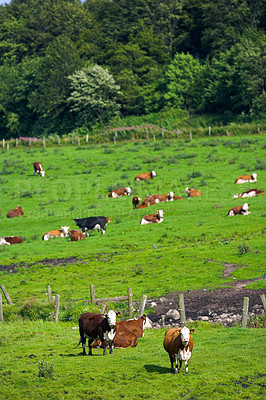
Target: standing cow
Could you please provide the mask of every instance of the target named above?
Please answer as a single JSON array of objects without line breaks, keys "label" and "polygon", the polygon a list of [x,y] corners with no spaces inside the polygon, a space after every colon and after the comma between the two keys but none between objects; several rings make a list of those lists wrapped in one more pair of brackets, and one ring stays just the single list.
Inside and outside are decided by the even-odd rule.
[{"label": "standing cow", "polygon": [[34,176],[37,172],[37,175],[44,177],[45,175],[45,171],[44,171],[41,163],[39,162],[34,162],[33,166],[34,168]]},{"label": "standing cow", "polygon": [[116,318],[117,314],[111,309],[108,314],[86,313],[82,315],[79,319],[79,325],[80,339],[79,344],[82,343],[83,349],[83,355],[86,355],[85,347],[86,343],[86,339],[88,339],[88,343],[89,351],[88,355],[92,355],[92,343],[99,338],[103,346],[103,355],[106,355],[106,345],[109,344],[110,354],[112,354],[113,341],[115,337],[116,331]]},{"label": "standing cow", "polygon": [[84,218],[78,219],[80,218],[73,219],[76,224],[82,231],[84,233],[89,230],[101,230],[101,234],[105,234],[106,227],[107,223],[111,222],[110,218],[108,217],[101,216],[97,217],[92,217]]},{"label": "standing cow", "polygon": [[[193,348],[193,340],[190,334],[194,332],[194,329],[189,329],[186,327],[181,328],[177,328],[173,327],[166,331],[163,344],[165,350],[168,352],[171,364],[171,371],[178,375],[178,371],[182,369],[182,361],[185,361],[185,373],[188,374],[188,365],[191,355]],[[178,360],[179,362],[179,369],[178,366]],[[175,368],[173,367],[175,363]]]}]

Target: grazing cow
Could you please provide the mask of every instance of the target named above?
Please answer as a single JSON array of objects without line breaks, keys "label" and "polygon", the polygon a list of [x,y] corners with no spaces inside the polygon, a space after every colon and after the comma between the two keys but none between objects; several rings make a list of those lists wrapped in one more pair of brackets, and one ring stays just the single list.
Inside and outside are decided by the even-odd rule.
[{"label": "grazing cow", "polygon": [[5,237],[1,237],[3,238],[0,238],[0,245],[10,245],[10,243],[5,240]]},{"label": "grazing cow", "polygon": [[119,321],[118,324],[125,327],[132,332],[138,337],[143,337],[144,335],[143,331],[145,328],[146,319],[146,315],[144,313],[141,317],[127,320],[125,321]]},{"label": "grazing cow", "polygon": [[69,233],[71,240],[72,241],[79,241],[85,239],[86,237],[83,232],[82,232],[79,230],[71,230],[67,233]]},{"label": "grazing cow", "polygon": [[116,189],[111,191],[108,195],[108,197],[116,198],[119,197],[124,196],[131,195],[131,189],[130,187],[126,187],[124,188]]},{"label": "grazing cow", "polygon": [[141,199],[140,197],[135,196],[134,195],[132,199],[133,209],[136,209],[139,204],[139,203]]},{"label": "grazing cow", "polygon": [[78,227],[82,230],[83,233],[87,231],[88,230],[101,230],[101,234],[105,234],[106,227],[107,223],[111,221],[109,217],[100,216],[98,217],[91,217],[79,219],[79,218],[74,219],[74,221]]},{"label": "grazing cow", "polygon": [[249,190],[244,192],[240,194],[236,194],[232,197],[235,198],[239,198],[254,197],[258,195],[262,195],[264,194],[264,190],[254,189],[249,189]]},{"label": "grazing cow", "polygon": [[164,211],[163,210],[159,210],[156,214],[145,215],[141,220],[141,225],[143,225],[151,223],[160,223],[164,221],[163,216]]},{"label": "grazing cow", "polygon": [[[137,346],[138,342],[138,336],[130,330],[124,325],[121,323],[125,321],[120,321],[116,323],[116,334],[113,343],[114,348],[128,348]],[[101,346],[101,342],[102,341],[98,340],[93,343],[92,347],[99,347]]]},{"label": "grazing cow", "polygon": [[108,314],[86,313],[82,315],[79,319],[79,325],[80,339],[79,344],[82,343],[83,349],[83,355],[86,355],[85,347],[86,343],[86,339],[88,339],[88,343],[89,351],[88,355],[92,355],[92,344],[95,340],[100,339],[103,346],[103,355],[106,355],[106,345],[109,344],[110,354],[112,354],[113,341],[115,337],[116,331],[116,314],[113,310],[109,310]]},{"label": "grazing cow", "polygon": [[191,189],[187,187],[185,190],[185,194],[186,193],[188,194],[188,198],[192,197],[201,196],[202,194],[201,192],[196,189]]},{"label": "grazing cow", "polygon": [[4,237],[4,238],[10,245],[15,244],[23,243],[24,241],[21,237],[17,236],[7,236],[9,237]]},{"label": "grazing cow", "polygon": [[[165,334],[163,345],[166,352],[168,352],[171,364],[171,371],[178,375],[178,371],[182,369],[182,361],[185,361],[185,373],[188,374],[188,365],[191,355],[193,348],[193,340],[190,334],[194,332],[194,329],[188,329],[187,327],[179,328],[174,327],[167,330]],[[179,362],[179,369],[178,366],[178,360]],[[175,363],[175,368],[173,367]]]},{"label": "grazing cow", "polygon": [[245,204],[240,206],[234,207],[230,209],[227,215],[228,217],[238,215],[246,215],[250,214],[249,208],[250,204],[246,203]]},{"label": "grazing cow", "polygon": [[62,226],[61,229],[57,230],[53,230],[45,233],[42,237],[42,240],[46,241],[50,239],[51,238],[66,237],[68,236],[68,232],[69,226]]},{"label": "grazing cow", "polygon": [[249,183],[250,182],[252,183],[257,181],[257,175],[258,174],[254,173],[250,175],[244,175],[239,177],[235,180],[235,184]]},{"label": "grazing cow", "polygon": [[40,162],[36,162],[33,164],[34,170],[34,176],[37,172],[37,175],[44,177],[45,175],[45,171],[44,171],[41,163]]},{"label": "grazing cow", "polygon": [[154,171],[150,171],[152,172],[138,174],[135,178],[135,181],[145,180],[152,179],[156,176],[156,172]]},{"label": "grazing cow", "polygon": [[24,215],[24,213],[21,207],[22,206],[18,206],[14,209],[10,210],[7,214],[7,218],[12,218],[17,217],[23,215]]}]

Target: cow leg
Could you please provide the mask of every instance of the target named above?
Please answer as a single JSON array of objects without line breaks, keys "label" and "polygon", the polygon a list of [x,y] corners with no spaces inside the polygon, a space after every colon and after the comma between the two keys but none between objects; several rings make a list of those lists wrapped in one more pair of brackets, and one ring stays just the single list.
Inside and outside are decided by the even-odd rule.
[{"label": "cow leg", "polygon": [[88,355],[91,356],[92,356],[92,344],[94,341],[94,339],[88,339],[89,352]]},{"label": "cow leg", "polygon": [[106,355],[106,340],[102,340],[103,350],[103,355]]},{"label": "cow leg", "polygon": [[185,373],[188,374],[188,364],[189,360],[186,360],[185,363]]},{"label": "cow leg", "polygon": [[110,351],[109,349],[109,354],[113,354],[113,344],[114,343],[110,342],[109,347]]},{"label": "cow leg", "polygon": [[179,360],[179,370],[182,370],[182,360]]},{"label": "cow leg", "polygon": [[175,366],[174,373],[177,374],[178,374],[178,356],[176,353],[174,359],[175,357]]},{"label": "cow leg", "polygon": [[86,355],[85,344],[86,346],[86,338],[81,338],[80,340],[82,344],[83,350],[83,355]]}]

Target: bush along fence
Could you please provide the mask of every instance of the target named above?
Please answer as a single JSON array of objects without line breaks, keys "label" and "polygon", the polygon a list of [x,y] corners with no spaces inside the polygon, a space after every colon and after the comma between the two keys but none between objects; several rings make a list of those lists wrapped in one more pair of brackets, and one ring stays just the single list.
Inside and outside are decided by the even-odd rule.
[{"label": "bush along fence", "polygon": [[117,143],[117,142],[141,140],[150,141],[156,141],[166,139],[176,139],[191,140],[194,138],[232,136],[261,134],[265,134],[266,130],[266,124],[256,124],[252,124],[234,125],[218,127],[210,127],[212,126],[198,128],[186,127],[181,129],[177,128],[173,130],[169,130],[164,127],[160,127],[156,125],[147,125],[132,127],[119,127],[104,130],[98,133],[89,133],[85,134],[77,132],[76,134],[59,136],[57,135],[51,135],[47,137],[40,138],[28,137],[21,137],[7,140],[2,138],[2,149],[7,151],[11,148],[26,147],[42,148],[59,146],[74,145],[79,147],[91,144]]},{"label": "bush along fence", "polygon": [[[95,298],[95,289],[93,284],[90,285],[90,292],[91,300],[84,300],[85,305],[86,304],[90,303],[94,305],[98,304],[102,304],[100,312],[103,313],[105,312],[106,304],[112,302],[118,303],[120,301],[128,300],[129,317],[132,317],[133,307],[133,298],[132,289],[128,287],[128,294],[125,296],[114,297],[108,298],[101,298],[99,299]],[[246,328],[248,324],[249,314],[249,297],[244,297],[243,301],[242,316],[241,327]],[[180,321],[182,326],[186,325],[187,321],[186,317],[184,295],[179,293],[178,297],[180,317]],[[59,319],[60,299],[60,295],[56,293],[54,304],[54,322],[57,323]],[[147,297],[146,295],[142,295],[141,300],[139,304],[138,317],[142,317],[146,305]],[[4,285],[1,283],[1,288],[3,293],[6,300],[9,305],[14,305]],[[4,321],[3,308],[2,298],[2,294],[0,294],[0,322]],[[51,285],[47,285],[47,291],[49,304],[53,302],[52,294],[50,286]],[[261,294],[260,296],[263,306],[265,312],[266,310],[266,299],[265,294]],[[165,315],[161,315],[161,326],[165,328]]]}]

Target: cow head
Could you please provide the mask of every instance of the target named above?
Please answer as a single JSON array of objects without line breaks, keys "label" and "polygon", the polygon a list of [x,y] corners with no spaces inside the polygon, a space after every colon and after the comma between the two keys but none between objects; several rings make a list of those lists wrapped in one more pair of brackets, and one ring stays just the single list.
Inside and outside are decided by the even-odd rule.
[{"label": "cow head", "polygon": [[238,194],[237,194],[236,194],[232,197],[234,198],[238,198],[242,196]]},{"label": "cow head", "polygon": [[111,221],[110,217],[106,217],[106,222],[108,223],[112,222]]},{"label": "cow head", "polygon": [[189,194],[191,189],[188,187],[185,189],[185,193],[188,193]]},{"label": "cow head", "polygon": [[159,210],[158,213],[158,215],[160,219],[164,217],[163,216],[164,211],[163,210]]},{"label": "cow head", "polygon": [[244,203],[244,206],[243,204],[242,208],[244,211],[249,211],[249,208],[250,204],[246,203]]},{"label": "cow head", "polygon": [[43,178],[45,175],[45,171],[43,170],[41,170],[40,173]]},{"label": "cow head", "polygon": [[156,175],[156,172],[155,171],[151,171],[152,178],[153,177],[157,176]]},{"label": "cow head", "polygon": [[182,343],[185,347],[188,345],[190,336],[191,335],[189,334],[194,332],[194,329],[190,329],[186,327],[183,327],[180,332],[180,335]]},{"label": "cow head", "polygon": [[67,235],[68,233],[69,226],[61,226],[62,232],[64,235]]},{"label": "cow head", "polygon": [[171,191],[169,193],[169,199],[173,199],[174,195],[174,193],[175,192]]},{"label": "cow head", "polygon": [[109,325],[112,330],[116,325],[116,317],[117,315],[115,311],[111,310],[106,314],[106,315],[108,322]]},{"label": "cow head", "polygon": [[257,179],[257,175],[258,174],[254,173],[251,175],[252,179],[256,181]]},{"label": "cow head", "polygon": [[129,195],[131,194],[131,188],[129,187],[125,187],[125,190],[128,196]]}]

